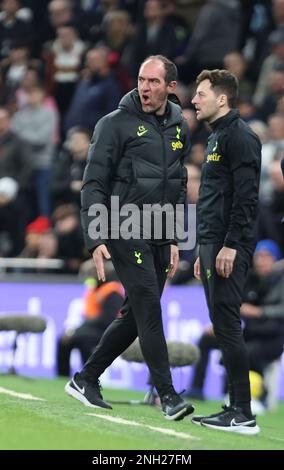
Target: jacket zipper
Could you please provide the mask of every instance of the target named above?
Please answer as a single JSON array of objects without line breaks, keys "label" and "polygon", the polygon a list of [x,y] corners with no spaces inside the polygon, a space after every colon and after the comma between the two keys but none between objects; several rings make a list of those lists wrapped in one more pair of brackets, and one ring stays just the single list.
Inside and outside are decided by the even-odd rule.
[{"label": "jacket zipper", "polygon": [[163,163],[163,171],[164,175],[163,180],[163,191],[162,204],[165,204],[166,200],[166,193],[168,178],[167,164],[166,155],[165,140],[163,132],[159,129],[159,132],[162,140],[163,152],[163,159],[162,157]]}]

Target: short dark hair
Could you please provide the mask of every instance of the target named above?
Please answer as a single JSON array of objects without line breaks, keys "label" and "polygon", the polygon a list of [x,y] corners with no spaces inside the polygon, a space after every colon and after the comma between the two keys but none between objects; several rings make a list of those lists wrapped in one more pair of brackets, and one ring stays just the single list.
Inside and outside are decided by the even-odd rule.
[{"label": "short dark hair", "polygon": [[170,60],[166,57],[162,55],[152,55],[148,57],[142,62],[141,66],[145,63],[151,60],[157,60],[163,63],[165,70],[165,79],[166,83],[169,83],[173,81],[177,81],[178,77],[178,73],[176,65]]},{"label": "short dark hair", "polygon": [[202,81],[208,79],[211,84],[211,88],[215,91],[224,93],[228,99],[228,104],[231,109],[236,106],[238,95],[238,91],[239,85],[237,77],[233,74],[227,70],[215,69],[213,70],[203,70],[198,76],[196,80],[197,87]]}]

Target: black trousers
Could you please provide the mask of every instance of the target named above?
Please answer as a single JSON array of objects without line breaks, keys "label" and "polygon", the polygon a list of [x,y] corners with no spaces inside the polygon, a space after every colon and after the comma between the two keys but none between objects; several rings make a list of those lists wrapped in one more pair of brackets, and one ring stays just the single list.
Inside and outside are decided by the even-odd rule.
[{"label": "black trousers", "polygon": [[251,255],[242,248],[238,249],[237,255],[234,264],[233,272],[229,278],[224,278],[218,275],[215,268],[216,258],[218,253],[222,247],[222,244],[217,244],[200,245],[200,250],[199,254],[200,258],[201,278],[203,283],[210,317],[219,346],[222,352],[223,360],[228,376],[228,383],[231,405],[243,407],[250,403],[249,370],[249,366],[248,355],[242,332],[240,314],[240,310],[248,268],[251,262]]},{"label": "black trousers", "polygon": [[69,337],[66,335],[61,336],[58,341],[57,346],[57,351],[56,355],[57,361],[57,374],[60,376],[70,376],[70,361],[71,353],[73,349],[79,349],[83,362],[87,361],[92,352],[99,342],[102,336],[103,332],[102,330],[92,326],[92,322],[87,321],[80,326],[80,327],[76,329],[73,335]]},{"label": "black trousers", "polygon": [[104,333],[97,347],[86,363],[81,371],[82,375],[94,379],[98,378],[104,371],[138,336],[144,358],[148,366],[154,384],[160,396],[164,395],[173,391],[167,348],[163,329],[160,299],[167,276],[167,270],[170,260],[170,245],[163,245],[159,246],[151,244],[144,240],[110,240],[107,245],[111,254],[114,267],[126,291],[126,298],[121,309],[122,317],[114,320]]},{"label": "black trousers", "polygon": [[[256,338],[247,342],[246,343],[249,359],[249,368],[263,376],[265,368],[273,361],[279,358],[283,351],[283,337],[265,338],[260,337],[259,339]],[[219,344],[215,336],[215,335],[205,332],[202,336],[198,344],[200,355],[198,362],[196,364],[191,384],[189,386],[189,392],[192,388],[203,392],[210,352],[214,349],[219,349]]]},{"label": "black trousers", "polygon": [[194,373],[191,384],[189,390],[192,388],[197,389],[203,392],[203,390],[209,358],[209,355],[212,349],[218,349],[219,345],[215,335],[206,333],[204,333],[200,339],[198,345],[200,352],[200,356],[198,361],[194,369]]}]

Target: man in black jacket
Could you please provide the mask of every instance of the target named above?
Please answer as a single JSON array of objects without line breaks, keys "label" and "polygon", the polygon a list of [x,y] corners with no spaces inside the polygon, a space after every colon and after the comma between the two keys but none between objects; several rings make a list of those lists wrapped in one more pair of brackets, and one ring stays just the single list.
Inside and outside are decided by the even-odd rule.
[{"label": "man in black jacket", "polygon": [[[161,207],[185,202],[187,175],[183,162],[189,146],[186,124],[183,120],[180,107],[168,99],[176,87],[177,73],[175,65],[165,57],[152,55],[141,64],[138,79],[138,90],[133,90],[122,99],[117,110],[101,119],[96,126],[89,152],[88,162],[85,172],[82,191],[82,222],[87,246],[94,259],[99,280],[105,281],[104,258],[111,258],[117,273],[127,293],[121,312],[122,317],[114,320],[104,334],[98,346],[84,366],[65,387],[66,392],[86,405],[112,408],[103,399],[100,393],[98,378],[104,371],[138,336],[144,357],[161,400],[164,416],[170,420],[179,420],[193,411],[193,406],[182,399],[173,388],[162,322],[160,299],[167,276],[175,273],[178,261],[178,249],[162,223],[162,235],[158,236],[148,227],[143,218],[132,218],[134,236],[128,237],[125,217],[134,204],[139,216],[146,215],[145,220],[149,222],[146,206],[155,204]],[[96,232],[97,222],[90,217],[101,206],[105,208],[108,217],[103,226],[117,219],[117,225],[104,233]],[[112,198],[119,197],[119,210],[117,214],[112,207]]]},{"label": "man in black jacket", "polygon": [[198,205],[198,235],[200,247],[199,256],[195,264],[195,276],[203,282],[209,311],[215,334],[219,344],[228,376],[229,386],[230,406],[225,408],[222,412],[206,417],[197,416],[192,419],[194,423],[217,429],[245,434],[258,434],[259,428],[251,413],[248,357],[241,327],[240,310],[246,277],[256,243],[255,230],[261,160],[261,145],[258,138],[240,118],[238,110],[234,109],[238,91],[238,83],[236,77],[228,71],[216,69],[212,71],[204,70],[197,78],[197,90],[192,102],[195,106],[198,120],[208,122],[213,130],[209,139],[202,171]]}]

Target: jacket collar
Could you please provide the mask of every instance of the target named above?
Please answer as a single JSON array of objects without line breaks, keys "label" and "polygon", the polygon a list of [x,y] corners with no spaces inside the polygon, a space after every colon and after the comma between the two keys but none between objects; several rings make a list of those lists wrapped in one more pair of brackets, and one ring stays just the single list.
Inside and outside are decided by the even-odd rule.
[{"label": "jacket collar", "polygon": [[226,115],[219,118],[210,124],[210,125],[213,130],[214,131],[222,129],[225,127],[227,127],[232,122],[240,117],[240,114],[238,110],[237,109],[233,109],[226,114]]}]

